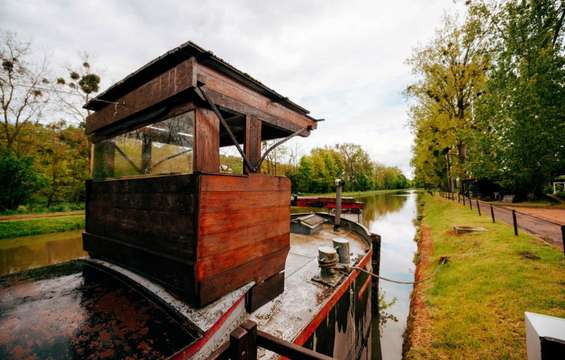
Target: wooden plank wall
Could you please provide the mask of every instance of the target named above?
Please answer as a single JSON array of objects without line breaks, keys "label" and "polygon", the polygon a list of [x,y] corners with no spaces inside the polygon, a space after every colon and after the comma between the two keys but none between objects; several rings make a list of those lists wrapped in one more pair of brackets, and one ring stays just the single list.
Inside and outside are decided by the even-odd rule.
[{"label": "wooden plank wall", "polygon": [[200,175],[200,187],[196,280],[199,284],[200,302],[205,304],[253,280],[259,282],[283,270],[290,245],[290,181],[284,177],[276,177],[258,174],[243,176]]},{"label": "wooden plank wall", "polygon": [[88,116],[86,120],[86,133],[90,134],[98,130],[115,122],[140,112],[196,85],[195,64],[195,59],[191,58],[184,61],[171,69],[148,81],[144,84],[132,91],[119,98],[117,101],[120,104],[116,106],[110,104]]},{"label": "wooden plank wall", "polygon": [[87,181],[86,213],[87,217],[84,239],[84,248],[92,257],[105,259],[122,266],[137,271],[171,287],[183,295],[194,295],[194,279],[193,272],[195,253],[195,227],[196,175],[177,175],[170,176],[102,181]]}]

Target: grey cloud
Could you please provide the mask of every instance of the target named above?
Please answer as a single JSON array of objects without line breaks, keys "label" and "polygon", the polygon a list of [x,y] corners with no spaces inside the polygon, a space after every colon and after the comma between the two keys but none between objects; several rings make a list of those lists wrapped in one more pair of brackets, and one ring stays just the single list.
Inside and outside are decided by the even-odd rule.
[{"label": "grey cloud", "polygon": [[346,141],[358,143],[366,148],[374,159],[386,164],[399,166],[405,173],[410,174],[409,161],[412,136],[405,126],[407,105],[400,93],[412,78],[404,61],[414,47],[431,37],[444,12],[462,6],[449,0],[349,1],[202,1],[147,0],[125,1],[63,1],[0,0],[0,27],[4,30],[16,31],[21,37],[33,40],[35,48],[52,56],[52,67],[67,65],[75,61],[77,53],[85,50],[95,55],[95,66],[103,70],[103,86],[108,86],[159,55],[187,40],[192,40],[312,111],[312,116],[327,118],[309,139],[298,139],[303,149]]}]

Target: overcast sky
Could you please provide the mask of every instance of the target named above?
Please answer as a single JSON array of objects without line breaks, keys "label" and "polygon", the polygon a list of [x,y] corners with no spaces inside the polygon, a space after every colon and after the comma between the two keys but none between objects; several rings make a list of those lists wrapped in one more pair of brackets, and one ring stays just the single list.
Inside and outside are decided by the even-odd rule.
[{"label": "overcast sky", "polygon": [[310,137],[293,140],[304,153],[313,147],[345,142],[361,144],[375,161],[400,167],[408,176],[412,174],[409,164],[413,136],[407,127],[407,104],[402,92],[413,76],[405,63],[413,48],[429,41],[445,13],[461,10],[462,4],[453,0],[331,1],[266,1],[212,1],[136,0],[126,1],[0,0],[0,29],[16,32],[19,38],[32,41],[36,54],[48,54],[52,70],[79,62],[78,53],[85,50],[93,55],[93,65],[103,77],[102,89],[107,87],[166,51],[190,39],[309,110],[314,117],[326,119]]}]

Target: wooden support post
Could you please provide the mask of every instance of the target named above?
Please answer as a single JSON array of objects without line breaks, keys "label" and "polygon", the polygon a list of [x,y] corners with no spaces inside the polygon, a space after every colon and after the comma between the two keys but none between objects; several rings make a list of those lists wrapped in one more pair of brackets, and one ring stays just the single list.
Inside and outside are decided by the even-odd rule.
[{"label": "wooden support post", "polygon": [[141,163],[141,170],[143,174],[147,174],[150,170],[151,168],[152,152],[152,141],[151,136],[147,134],[143,134],[142,139]]},{"label": "wooden support post", "polygon": [[214,173],[218,173],[220,165],[219,154],[219,120],[214,113],[210,110],[202,108],[197,108],[195,112],[194,150],[193,148],[194,158],[193,168],[194,172]]},{"label": "wooden support post", "polygon": [[[378,275],[380,274],[380,264],[381,242],[381,236],[377,234],[371,234],[372,252],[372,258],[371,262],[373,274],[374,273]],[[379,280],[377,277],[373,277],[372,283],[372,287],[371,300],[372,301],[371,305],[373,316],[378,316],[379,312],[379,303],[378,299],[379,289]]]},{"label": "wooden support post", "polygon": [[94,145],[94,156],[93,165],[92,178],[97,179],[101,179],[115,176],[114,175],[115,147],[113,141],[109,140],[105,140]]},{"label": "wooden support post", "polygon": [[494,224],[495,222],[495,217],[493,205],[491,203],[490,208],[491,215],[492,221]]},{"label": "wooden support post", "polygon": [[[244,152],[252,165],[256,166],[261,158],[261,130],[262,124],[260,120],[256,117],[251,115],[247,115],[245,119],[245,131],[244,148]],[[244,161],[244,173],[247,174],[254,172],[254,170],[248,168]],[[261,172],[258,168],[256,172]]]},{"label": "wooden support post", "polygon": [[512,210],[513,225],[514,229],[514,235],[517,236],[518,236],[518,227],[517,222],[516,211],[514,210]]},{"label": "wooden support post", "polygon": [[252,335],[246,330],[242,327],[237,327],[230,335],[229,358],[233,360],[244,360],[257,359],[249,356],[252,352],[256,354],[256,345],[254,349],[251,349],[251,345],[256,344],[256,339],[251,339]]},{"label": "wooden support post", "polygon": [[253,360],[257,359],[257,324],[251,320],[247,320],[240,326],[247,331],[247,337],[248,341],[247,345],[248,351],[247,355],[247,359],[253,359]]},{"label": "wooden support post", "polygon": [[479,216],[483,216],[481,214],[480,204],[478,199],[476,199],[476,204],[478,211]]}]

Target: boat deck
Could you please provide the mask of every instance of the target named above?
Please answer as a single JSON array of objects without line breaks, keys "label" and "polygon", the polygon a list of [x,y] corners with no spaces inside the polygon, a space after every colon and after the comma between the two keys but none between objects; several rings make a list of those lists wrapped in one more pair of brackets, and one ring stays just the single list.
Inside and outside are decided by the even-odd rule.
[{"label": "boat deck", "polygon": [[79,260],[0,278],[0,359],[33,359],[111,358],[154,359],[170,356],[199,337],[201,333],[185,319],[179,317],[154,303],[131,286],[126,286],[116,277],[84,261]]},{"label": "boat deck", "polygon": [[325,224],[318,234],[312,235],[291,234],[291,246],[285,269],[285,291],[279,296],[254,312],[251,316],[251,320],[256,321],[260,329],[285,340],[292,342],[305,326],[311,322],[335,289],[326,285],[312,281],[313,276],[319,274],[318,259],[318,246],[332,246],[332,240],[338,238],[345,238],[350,240],[350,249],[352,262],[357,262],[369,251],[370,246],[356,234],[350,231],[342,230],[336,233],[331,225]]},{"label": "boat deck", "polygon": [[[285,268],[285,289],[282,294],[249,315],[244,312],[244,297],[253,284],[248,284],[203,308],[192,308],[158,285],[135,273],[104,261],[92,259],[79,260],[0,278],[0,359],[23,358],[125,358],[160,358],[183,354],[180,358],[204,357],[208,351],[202,352],[203,347],[214,347],[226,341],[230,332],[246,318],[256,321],[260,329],[288,341],[294,341],[316,317],[338,289],[312,281],[319,272],[317,259],[319,246],[332,246],[332,239],[349,238],[352,263],[356,263],[370,251],[370,245],[357,233],[346,230],[335,232],[330,224],[324,224],[319,232],[314,235],[291,234],[291,245]],[[260,357],[269,359],[273,354],[263,351]],[[186,352],[195,348],[195,353]],[[219,326],[224,331],[216,331]]]}]

